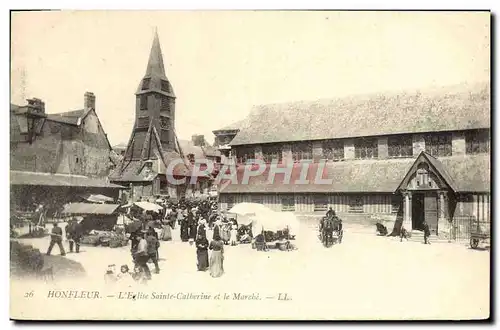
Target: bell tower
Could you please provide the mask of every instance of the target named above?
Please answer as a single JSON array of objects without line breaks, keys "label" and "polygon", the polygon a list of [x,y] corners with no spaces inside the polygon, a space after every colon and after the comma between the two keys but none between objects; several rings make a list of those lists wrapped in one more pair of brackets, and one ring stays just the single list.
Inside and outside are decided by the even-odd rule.
[{"label": "bell tower", "polygon": [[136,92],[136,117],[133,132],[141,135],[151,131],[154,127],[159,137],[161,144],[161,148],[165,151],[171,151],[176,149],[176,142],[174,129],[175,119],[175,95],[171,84],[166,76],[159,39],[157,31],[155,31],[153,42],[150,53],[145,75],[140,82]]}]

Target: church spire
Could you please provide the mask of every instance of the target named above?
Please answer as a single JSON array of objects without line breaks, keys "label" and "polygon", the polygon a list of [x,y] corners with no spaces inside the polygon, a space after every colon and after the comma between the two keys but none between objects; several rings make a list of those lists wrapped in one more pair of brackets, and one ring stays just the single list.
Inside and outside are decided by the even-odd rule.
[{"label": "church spire", "polygon": [[166,78],[163,60],[157,29],[155,28],[153,43],[151,49],[148,63],[146,71],[145,78],[155,77]]},{"label": "church spire", "polygon": [[158,33],[155,27],[154,33],[154,37],[145,74],[137,89],[136,95],[153,92],[176,98],[171,85],[165,73],[165,69],[162,54]]}]

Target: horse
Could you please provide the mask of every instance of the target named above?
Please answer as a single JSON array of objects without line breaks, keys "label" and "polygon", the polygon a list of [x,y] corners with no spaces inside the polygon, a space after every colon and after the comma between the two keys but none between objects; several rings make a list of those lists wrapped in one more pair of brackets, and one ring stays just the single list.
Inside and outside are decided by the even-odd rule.
[{"label": "horse", "polygon": [[333,244],[333,233],[335,229],[335,225],[333,220],[332,218],[324,217],[321,223],[320,230],[322,242],[326,248]]}]

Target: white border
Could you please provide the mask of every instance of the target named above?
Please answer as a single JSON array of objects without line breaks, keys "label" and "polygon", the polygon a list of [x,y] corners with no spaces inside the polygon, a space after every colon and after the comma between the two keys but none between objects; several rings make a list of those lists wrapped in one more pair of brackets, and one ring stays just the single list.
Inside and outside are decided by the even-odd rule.
[{"label": "white border", "polygon": [[[436,10],[445,9],[463,10],[468,9],[489,9],[496,13],[499,1],[463,0],[445,1],[431,0],[409,1],[373,1],[369,2],[357,0],[345,1],[324,1],[310,0],[301,2],[292,0],[284,1],[259,0],[247,1],[213,1],[207,2],[190,0],[176,1],[150,1],[146,0],[138,1],[123,0],[116,2],[99,0],[71,1],[54,0],[50,1],[6,1],[1,2],[2,15],[3,19],[0,20],[2,42],[1,63],[3,85],[2,94],[2,103],[4,107],[0,114],[3,118],[0,122],[5,126],[0,132],[6,135],[0,140],[2,143],[1,172],[4,177],[0,201],[2,205],[1,210],[5,211],[9,209],[8,177],[9,161],[7,155],[9,135],[7,126],[9,122],[8,118],[9,84],[10,64],[8,67],[10,41],[9,37],[10,25],[9,9],[51,8],[66,9],[128,9],[144,10],[163,9],[185,10],[204,9],[212,10],[223,9],[303,9],[380,9],[432,9]],[[1,319],[8,328],[14,327],[13,323],[8,321],[9,315],[9,289],[8,266],[2,271],[2,283],[4,287],[2,298],[2,312]],[[7,238],[1,254],[3,265],[8,265],[9,259],[9,247]],[[96,329],[108,327],[112,324],[92,325]],[[4,222],[8,222],[7,211],[3,215]],[[5,239],[7,236],[7,224],[4,224]],[[498,237],[499,226],[497,222],[495,235]],[[425,324],[426,329],[434,327],[433,325]],[[492,95],[499,95],[496,87]],[[495,120],[495,126],[500,127],[499,123]],[[176,326],[170,323],[168,327]],[[494,32],[492,36],[499,36]]]}]

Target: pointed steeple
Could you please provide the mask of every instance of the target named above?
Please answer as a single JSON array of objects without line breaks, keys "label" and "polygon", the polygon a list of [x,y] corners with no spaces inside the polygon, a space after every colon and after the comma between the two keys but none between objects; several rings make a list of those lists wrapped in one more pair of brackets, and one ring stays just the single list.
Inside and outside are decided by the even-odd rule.
[{"label": "pointed steeple", "polygon": [[146,72],[137,89],[136,95],[152,92],[157,92],[170,97],[175,97],[171,84],[166,76],[162,53],[158,33],[155,28],[153,43],[150,52],[148,63],[146,68]]},{"label": "pointed steeple", "polygon": [[158,77],[166,79],[165,71],[162,54],[158,33],[156,27],[155,29],[153,43],[151,49],[148,63],[146,71],[145,78]]}]

